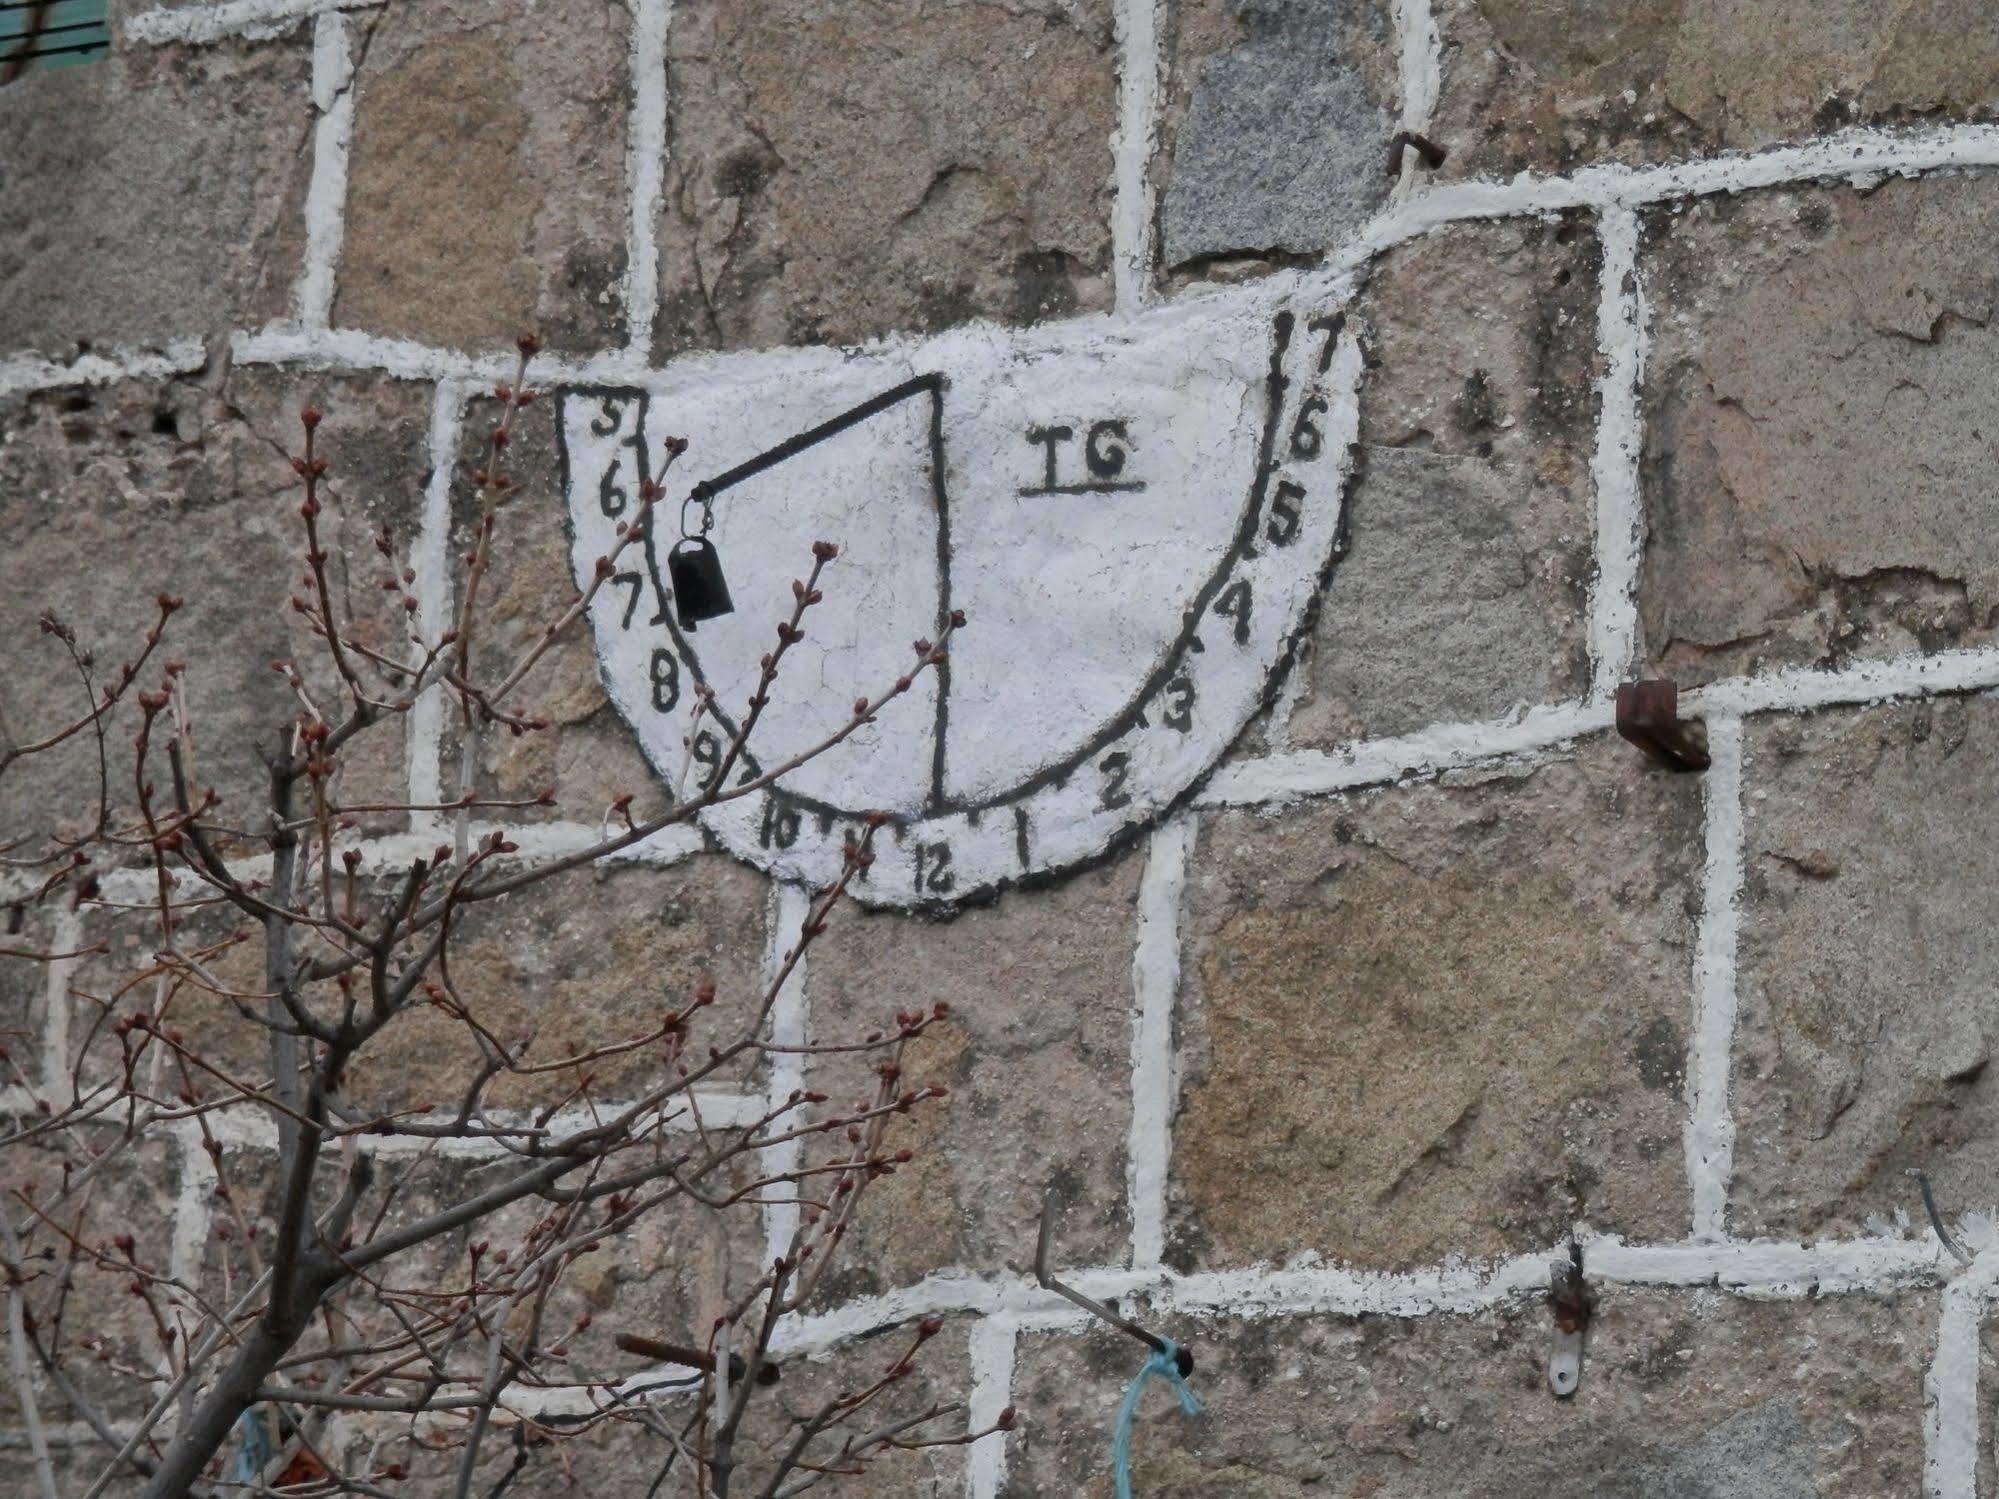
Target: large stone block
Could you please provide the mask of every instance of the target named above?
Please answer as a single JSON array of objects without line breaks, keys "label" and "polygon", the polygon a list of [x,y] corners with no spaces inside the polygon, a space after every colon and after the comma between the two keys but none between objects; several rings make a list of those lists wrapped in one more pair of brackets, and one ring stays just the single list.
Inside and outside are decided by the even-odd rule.
[{"label": "large stone block", "polygon": [[627,252],[626,142],[630,92],[629,13],[624,5],[550,0],[531,9],[492,0],[442,0],[433,4],[388,10],[357,27],[356,96],[344,244],[334,309],[336,323],[457,347],[505,347],[517,333],[536,331],[550,348],[593,352],[625,338],[622,292]]},{"label": "large stone block", "polygon": [[30,74],[0,92],[0,136],[9,142],[0,166],[0,350],[34,349],[64,359],[91,345],[147,345],[259,323],[288,310],[300,242],[291,231],[312,166],[309,46],[294,39],[275,43],[123,50],[87,66]]},{"label": "large stone block", "polygon": [[[714,982],[717,1000],[691,1023],[688,1052],[694,1064],[705,1061],[709,1045],[725,1045],[744,1034],[760,1002],[767,887],[761,877],[719,856],[700,856],[672,869],[610,865],[561,877],[468,912],[455,937],[450,957],[454,988],[478,1023],[504,1043],[535,1035],[523,1064],[533,1067],[651,1031],[668,1012],[686,1007],[700,983]],[[429,1006],[417,1006],[398,1019],[352,1070],[351,1091],[361,1107],[397,1108],[424,1100],[449,1109],[478,1069],[480,1047],[465,1023]],[[566,1099],[586,1075],[594,1098],[612,1102],[635,1099],[664,1080],[668,1052],[663,1042],[575,1067],[496,1079],[488,1098],[497,1107],[531,1108]],[[713,1085],[742,1084],[756,1068],[754,1055],[725,1069]]]},{"label": "large stone block", "polygon": [[[1525,1492],[1580,1499],[1851,1499],[1917,1491],[1923,1476],[1923,1375],[1934,1340],[1934,1310],[1855,1296],[1794,1304],[1616,1288],[1606,1292],[1594,1320],[1579,1394],[1557,1402],[1544,1383],[1549,1323],[1545,1306],[1527,1305],[1469,1318],[1237,1321],[1169,1328],[1193,1347],[1204,1412],[1188,1418],[1157,1388],[1145,1399],[1133,1444],[1134,1489],[1156,1499],[1305,1499],[1331,1492],[1381,1499],[1499,1499]],[[1007,1499],[1110,1494],[1105,1434],[1137,1358],[1129,1338],[1098,1330],[1082,1336],[1023,1339],[1014,1386],[1023,1426],[1010,1455]]]},{"label": "large stone block", "polygon": [[1362,463],[1346,497],[1349,544],[1324,593],[1290,737],[1293,744],[1320,748],[1443,722],[1493,718],[1520,707],[1579,694],[1588,681],[1583,618],[1590,570],[1590,461],[1595,407],[1597,241],[1578,220],[1463,227],[1440,232],[1389,253],[1375,267],[1358,303],[1372,356],[1361,394]]},{"label": "large stone block", "polygon": [[1435,131],[1451,150],[1447,175],[1506,175],[1522,168],[1563,171],[1590,161],[1675,159],[1722,150],[1749,150],[1851,124],[1987,116],[1999,99],[1999,20],[1970,0],[1937,0],[1887,7],[1864,0],[1771,0],[1755,5],[1686,5],[1680,0],[1645,0],[1608,9],[1572,0],[1448,0],[1436,8],[1444,64]]},{"label": "large stone block", "polygon": [[1205,826],[1188,892],[1185,1101],[1176,1127],[1170,1259],[1203,1269],[1301,1255],[1383,1269],[1551,1246],[1578,1220],[1637,1239],[1679,1239],[1686,1228],[1681,1091],[1701,825],[1698,788],[1650,768],[1623,745],[1598,741],[1555,764],[1355,795],[1273,816],[1221,816]]},{"label": "large stone block", "polygon": [[1639,602],[1647,652],[1656,667],[1687,682],[1770,665],[1840,665],[1852,659],[1934,650],[1990,638],[1999,597],[1999,536],[1992,524],[1998,467],[1985,432],[1999,430],[1999,334],[1988,327],[1999,279],[1980,250],[1999,223],[1999,185],[1982,176],[1889,181],[1870,193],[1834,189],[1705,200],[1652,215],[1644,273],[1655,314],[1646,396],[1645,508],[1650,535]]},{"label": "large stone block", "polygon": [[[287,457],[301,442],[296,411],[310,400],[327,410],[318,444],[331,463],[321,527],[334,591],[368,642],[400,656],[404,618],[377,586],[382,574],[372,535],[386,522],[404,550],[415,536],[426,456],[428,389],[396,382],[238,369],[214,382],[205,377],[54,390],[0,403],[0,637],[9,642],[9,672],[0,687],[0,720],[16,742],[30,742],[84,711],[80,684],[67,653],[36,622],[52,608],[96,657],[100,683],[136,656],[162,591],[184,598],[143,681],[152,688],[168,659],[186,662],[197,778],[224,797],[217,820],[250,819],[267,787],[259,750],[274,745],[300,708],[271,662],[294,658],[321,702],[330,703],[333,674],[323,650],[289,606],[305,567],[298,483]],[[49,752],[17,761],[0,780],[0,839],[88,822],[96,810],[97,746],[88,731]],[[380,805],[402,799],[402,728],[390,722],[359,737],[346,757],[339,794],[355,805]],[[108,730],[113,802],[132,803],[130,743],[138,717],[129,703]]]},{"label": "large stone block", "polygon": [[[1129,1232],[1124,1163],[1128,1131],[1133,913],[1139,858],[1130,857],[1047,890],[1012,892],[942,923],[904,913],[845,911],[811,951],[807,990],[815,1043],[852,1042],[892,1024],[895,1011],[948,1003],[951,1017],[912,1045],[904,1070],[911,1083],[941,1080],[951,1095],[895,1123],[888,1144],[916,1152],[913,1162],[869,1188],[826,1290],[832,1300],[877,1293],[951,1267],[986,1273],[1030,1265],[1044,1191],[1053,1190],[1060,1212],[1054,1252],[1066,1266],[1124,1262]],[[873,1094],[873,1080],[854,1059],[834,1054],[810,1067],[807,1082],[842,1103]]]},{"label": "large stone block", "polygon": [[718,0],[677,4],[668,38],[670,131],[661,260],[660,349],[855,341],[895,329],[934,329],[978,317],[1024,322],[1108,304],[1110,138],[1115,122],[1115,57],[1109,0],[1031,0],[1024,4],[900,0],[861,9],[837,0],[789,0],[747,7]]},{"label": "large stone block", "polygon": [[1999,815],[1999,705],[1978,697],[1755,722],[1746,747],[1747,822],[1733,1103],[1738,1130],[1733,1222],[1741,1231],[1808,1238],[1858,1232],[1868,1221],[1921,1210],[1904,1168],[1926,1167],[1948,1215],[1991,1210],[1998,1159],[1999,1088],[1989,1070],[1991,1037],[1999,1027],[1999,961],[1991,945]]},{"label": "large stone block", "polygon": [[[553,806],[508,808],[493,815],[508,821],[560,819],[597,824],[618,796],[630,794],[635,819],[657,814],[668,804],[663,785],[604,693],[587,619],[571,623],[516,690],[513,703],[549,720],[547,729],[517,734],[495,724],[482,729],[473,784],[482,797],[519,801],[553,788]],[[489,566],[480,586],[474,680],[489,683],[538,644],[578,597],[554,428],[554,400],[546,397],[519,411],[504,470],[513,484],[496,516]],[[462,596],[468,555],[478,533],[482,500],[467,476],[486,465],[486,442],[501,413],[498,401],[484,396],[466,407],[460,465],[453,484],[448,562],[454,597]],[[447,801],[460,793],[463,720],[457,705],[447,703],[443,726],[442,789]],[[671,506],[660,512],[672,526]]]},{"label": "large stone block", "polygon": [[1163,263],[1168,269],[1214,258],[1283,259],[1323,251],[1349,237],[1384,200],[1394,180],[1384,169],[1393,128],[1397,74],[1394,32],[1388,6],[1376,0],[1189,0],[1170,6],[1164,38],[1161,149],[1157,162]]}]

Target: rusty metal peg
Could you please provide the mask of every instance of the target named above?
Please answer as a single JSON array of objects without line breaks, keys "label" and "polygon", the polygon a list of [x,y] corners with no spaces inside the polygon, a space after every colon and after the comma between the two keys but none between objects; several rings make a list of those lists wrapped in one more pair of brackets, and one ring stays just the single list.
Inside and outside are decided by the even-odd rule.
[{"label": "rusty metal peg", "polygon": [[1112,1326],[1150,1347],[1155,1353],[1164,1354],[1170,1345],[1175,1348],[1175,1364],[1182,1379],[1192,1372],[1194,1360],[1190,1350],[1184,1346],[1168,1344],[1166,1340],[1130,1321],[1111,1308],[1063,1284],[1053,1276],[1048,1267],[1050,1244],[1053,1226],[1054,1198],[1052,1189],[1045,1194],[1041,1212],[1035,1262],[1035,1276],[1041,1287],[1053,1291]]},{"label": "rusty metal peg", "polygon": [[1664,767],[1681,772],[1705,771],[1711,764],[1705,724],[1697,720],[1683,721],[1678,717],[1678,686],[1672,679],[1650,679],[1619,684],[1615,699],[1615,725],[1618,733]]},{"label": "rusty metal peg", "polygon": [[1391,139],[1387,170],[1389,176],[1400,176],[1405,150],[1414,149],[1425,167],[1434,170],[1442,165],[1448,154],[1444,146],[1417,132],[1403,130],[1397,132]]}]

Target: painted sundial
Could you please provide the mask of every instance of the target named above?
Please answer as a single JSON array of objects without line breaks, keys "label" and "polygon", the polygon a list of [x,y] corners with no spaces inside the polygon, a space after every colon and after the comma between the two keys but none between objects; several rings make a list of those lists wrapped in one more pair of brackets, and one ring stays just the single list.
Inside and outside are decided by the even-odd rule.
[{"label": "painted sundial", "polygon": [[[1338,548],[1361,355],[1336,314],[1319,307],[1216,299],[1132,319],[1018,330],[967,329],[869,351],[801,350],[688,362],[642,387],[576,387],[561,392],[560,429],[575,571],[587,578],[676,435],[689,438],[645,552],[592,600],[591,623],[605,688],[657,772],[674,786],[700,776],[741,711],[818,538],[841,546],[750,745],[752,771],[777,764],[824,738],[911,666],[913,642],[964,610],[947,662],[843,744],[766,790],[706,810],[707,828],[731,852],[783,878],[823,883],[839,872],[842,843],[870,808],[891,815],[859,897],[881,905],[942,902],[1082,864],[1141,831],[1193,791],[1268,696]],[[666,562],[683,493],[701,481],[713,485],[712,532],[735,612],[682,628]],[[689,735],[697,682],[714,688],[719,717]]]}]

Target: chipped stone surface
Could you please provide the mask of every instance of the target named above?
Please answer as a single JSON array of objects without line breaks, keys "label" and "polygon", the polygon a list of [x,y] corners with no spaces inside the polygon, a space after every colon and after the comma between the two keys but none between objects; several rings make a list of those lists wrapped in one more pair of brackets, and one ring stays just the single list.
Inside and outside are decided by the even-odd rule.
[{"label": "chipped stone surface", "polygon": [[[1188,1418],[1157,1387],[1145,1398],[1133,1443],[1134,1490],[1159,1499],[1307,1499],[1332,1492],[1381,1499],[1499,1499],[1527,1492],[1576,1499],[1850,1499],[1916,1491],[1923,1475],[1922,1386],[1935,1321],[1904,1306],[1860,1296],[1805,1303],[1761,1303],[1706,1293],[1671,1295],[1609,1288],[1595,1313],[1582,1386],[1574,1400],[1557,1402],[1546,1390],[1547,1311],[1534,1304],[1470,1318],[1230,1322],[1169,1328],[1193,1347],[1204,1412]],[[1007,1499],[1071,1492],[1095,1499],[1111,1492],[1103,1437],[1136,1361],[1130,1339],[1098,1332],[1023,1338],[1015,1383],[1023,1426],[1011,1453]]]},{"label": "chipped stone surface", "polygon": [[[1052,1188],[1061,1213],[1053,1251],[1064,1263],[1093,1265],[1122,1259],[1130,1230],[1125,1195],[1125,1143],[1129,1127],[1131,925],[1140,858],[1131,855],[1106,868],[1082,872],[1051,890],[1015,891],[940,923],[921,916],[847,909],[811,950],[808,983],[814,1041],[851,1040],[892,1024],[895,1011],[948,1003],[951,1017],[913,1045],[904,1070],[911,1082],[942,1080],[951,1096],[896,1124],[888,1146],[914,1150],[913,1162],[870,1188],[826,1289],[835,1300],[877,1293],[950,1267],[988,1273],[1030,1262],[1043,1191]],[[808,1069],[808,1084],[842,1101],[873,1093],[872,1082],[850,1058],[830,1057]]]},{"label": "chipped stone surface", "polygon": [[1656,331],[1647,374],[1644,497],[1651,540],[1639,597],[1647,652],[1654,665],[1685,682],[1772,665],[1827,665],[1986,641],[1999,617],[1999,543],[1992,523],[1999,410],[1992,374],[1999,365],[1999,334],[1988,327],[1999,281],[1981,251],[1999,220],[1999,184],[1983,176],[1887,182],[1871,192],[1813,191],[1712,200],[1650,216],[1646,275]]},{"label": "chipped stone surface", "polygon": [[344,244],[333,314],[334,323],[461,348],[505,347],[520,332],[537,331],[551,349],[594,352],[625,338],[621,296],[626,254],[626,138],[630,82],[628,10],[586,0],[545,0],[529,8],[499,0],[431,0],[421,6],[389,8],[356,25],[358,65]]},{"label": "chipped stone surface", "polygon": [[1440,0],[1435,9],[1444,54],[1436,134],[1451,148],[1446,174],[1507,176],[1521,168],[1564,171],[1588,162],[1678,159],[1721,150],[1749,150],[1853,124],[1987,116],[1999,100],[1999,21],[1985,8],[1955,0],[1881,6],[1865,0],[1762,0],[1752,5],[1693,5],[1680,0],[1641,0],[1607,10],[1552,0]]},{"label": "chipped stone surface", "polygon": [[1429,723],[1477,720],[1578,693],[1587,684],[1583,617],[1590,566],[1590,460],[1595,412],[1597,243],[1584,222],[1567,219],[1468,227],[1441,232],[1390,253],[1375,267],[1358,306],[1371,359],[1361,398],[1362,471],[1346,497],[1349,546],[1325,591],[1289,742],[1311,748],[1408,731]]},{"label": "chipped stone surface", "polygon": [[1115,64],[1109,0],[898,0],[859,8],[840,0],[788,0],[745,7],[725,0],[688,0],[676,6],[668,40],[669,135],[658,332],[661,350],[855,341],[895,329],[934,329],[979,316],[1021,323],[1109,304],[1109,140],[1115,123]]},{"label": "chipped stone surface", "polygon": [[1999,832],[1999,704],[1980,698],[1831,712],[1813,721],[1777,718],[1751,725],[1744,768],[1748,810],[1734,1091],[1738,1136],[1732,1218],[1741,1231],[1809,1238],[1859,1231],[1868,1219],[1921,1210],[1905,1167],[1925,1167],[1948,1214],[1991,1210],[1999,1152],[1999,1089],[1988,1069],[1992,1034],[1999,1029],[1999,964],[1992,952],[1994,840]]},{"label": "chipped stone surface", "polygon": [[1367,793],[1269,817],[1229,814],[1205,827],[1190,875],[1184,1009],[1186,1085],[1175,1140],[1170,1261],[1207,1268],[1314,1253],[1329,1261],[1384,1268],[1544,1248],[1578,1220],[1637,1239],[1679,1238],[1688,1213],[1681,1149],[1683,1063],[1701,818],[1697,788],[1647,767],[1623,745],[1594,740],[1572,759],[1534,770]]},{"label": "chipped stone surface", "polygon": [[1387,5],[1374,0],[1225,0],[1196,0],[1174,6],[1166,54],[1160,208],[1163,262],[1168,269],[1205,258],[1283,259],[1325,250],[1345,239],[1384,201],[1394,180],[1385,171],[1388,140],[1394,128],[1395,44]]},{"label": "chipped stone surface", "polygon": [[132,50],[87,66],[30,74],[0,92],[0,257],[0,354],[32,349],[62,359],[92,345],[146,345],[261,323],[286,312],[298,264],[298,242],[288,230],[310,171],[309,47],[294,43]]},{"label": "chipped stone surface", "polygon": [[[406,548],[420,511],[429,390],[400,382],[238,370],[217,384],[205,377],[58,390],[0,401],[0,637],[9,647],[9,669],[0,687],[0,719],[20,741],[44,734],[82,701],[69,657],[35,623],[52,606],[97,656],[100,681],[135,656],[163,590],[184,598],[145,680],[149,688],[167,659],[186,660],[198,778],[223,794],[223,819],[250,809],[266,786],[257,747],[273,743],[298,709],[270,661],[295,658],[311,683],[327,687],[331,670],[287,602],[297,589],[304,547],[296,479],[285,456],[299,441],[296,410],[311,399],[327,409],[319,448],[332,464],[322,534],[350,549],[351,570],[334,578],[337,591],[371,644],[395,643],[404,625],[376,586],[372,532],[387,521]],[[0,839],[92,813],[96,781],[94,741],[81,734],[53,751],[16,762],[0,790]],[[341,792],[357,805],[401,798],[402,731],[392,723],[360,737],[347,761]],[[130,713],[114,729],[112,764],[118,801],[129,802]]]}]

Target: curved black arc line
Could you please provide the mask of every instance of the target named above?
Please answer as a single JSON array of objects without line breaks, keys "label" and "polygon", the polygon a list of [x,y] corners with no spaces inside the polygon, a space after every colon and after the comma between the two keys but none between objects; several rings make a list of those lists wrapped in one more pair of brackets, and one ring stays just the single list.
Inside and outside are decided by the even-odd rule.
[{"label": "curved black arc line", "polygon": [[1288,379],[1282,371],[1295,319],[1287,310],[1274,319],[1272,350],[1266,384],[1266,417],[1250,491],[1231,545],[1183,615],[1183,628],[1178,638],[1169,645],[1122,710],[1105,722],[1084,745],[1061,760],[1044,767],[999,796],[974,804],[946,801],[940,810],[947,812],[982,810],[1009,804],[1067,779],[1110,744],[1124,736],[1136,724],[1147,703],[1165,687],[1184,659],[1206,612],[1252,546],[1275,465],[1272,460]]},{"label": "curved black arc line", "polygon": [[[970,804],[935,795],[922,815],[891,815],[894,825],[916,825],[931,818],[962,813],[970,815],[1014,804],[1066,779],[1135,726],[1146,705],[1170,681],[1188,653],[1202,619],[1251,548],[1276,466],[1273,460],[1289,380],[1283,368],[1296,320],[1289,310],[1276,314],[1265,386],[1266,410],[1255,473],[1230,546],[1183,613],[1183,628],[1121,710],[1103,724],[1082,746],[998,795]],[[943,376],[935,373],[911,380],[719,476],[733,485],[925,388],[932,390],[937,493],[943,494],[941,418]],[[697,658],[665,606],[654,551],[653,528],[649,525],[643,541],[665,625],[694,678],[707,682]],[[815,798],[773,787],[765,793],[780,803],[821,816],[853,820],[862,814]],[[606,397],[645,393],[627,388],[573,387],[569,393]],[[736,733],[729,716],[717,704],[708,710],[726,732]],[[565,443],[563,469],[565,500],[570,491]],[[936,763],[941,775],[941,752]]]}]

